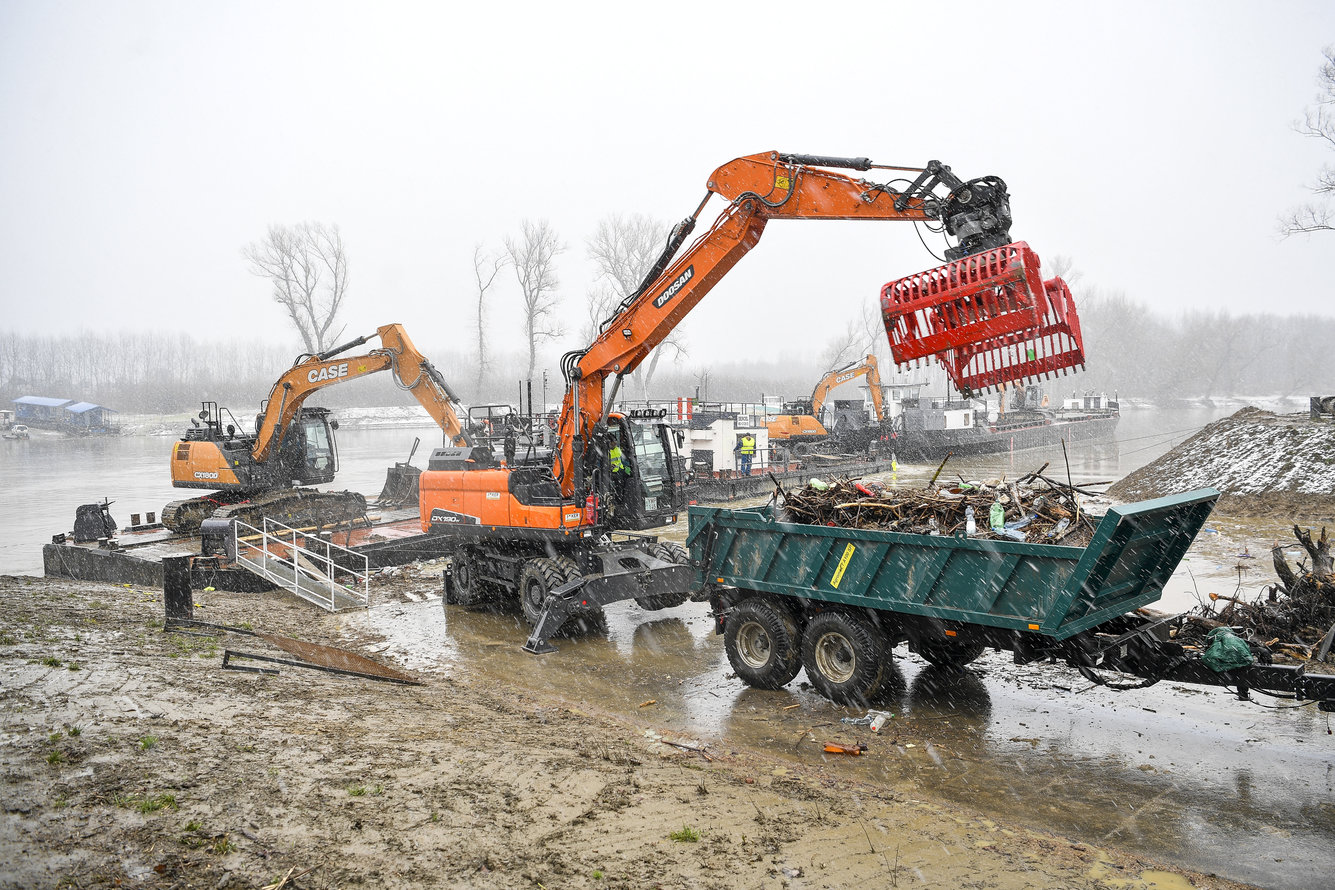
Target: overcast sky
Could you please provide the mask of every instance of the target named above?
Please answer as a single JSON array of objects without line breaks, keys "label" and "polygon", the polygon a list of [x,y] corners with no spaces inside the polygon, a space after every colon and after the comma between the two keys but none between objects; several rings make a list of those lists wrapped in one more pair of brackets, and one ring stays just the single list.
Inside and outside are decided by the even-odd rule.
[{"label": "overcast sky", "polygon": [[[1070,3],[658,4],[613,3],[47,2],[11,0],[0,8],[0,328],[30,332],[151,329],[297,343],[263,281],[249,274],[239,251],[274,223],[337,222],[351,258],[350,335],[401,321],[420,343],[471,345],[472,249],[477,242],[494,248],[526,218],[547,218],[569,245],[560,273],[569,348],[577,346],[591,270],[583,243],[605,214],[638,212],[675,222],[696,208],[710,172],[733,157],[770,150],[870,157],[878,163],[917,165],[939,158],[965,177],[999,174],[1011,188],[1015,235],[1046,257],[1069,256],[1086,284],[1119,291],[1169,313],[1193,308],[1332,314],[1334,235],[1279,238],[1276,217],[1301,201],[1330,152],[1292,129],[1314,98],[1322,47],[1335,42],[1335,2]],[[907,223],[841,223],[779,222],[684,322],[693,363],[792,352],[811,357],[894,278],[936,265]],[[494,314],[493,348],[519,350],[517,288],[508,277]],[[716,198],[702,216],[702,229],[724,208]]]}]

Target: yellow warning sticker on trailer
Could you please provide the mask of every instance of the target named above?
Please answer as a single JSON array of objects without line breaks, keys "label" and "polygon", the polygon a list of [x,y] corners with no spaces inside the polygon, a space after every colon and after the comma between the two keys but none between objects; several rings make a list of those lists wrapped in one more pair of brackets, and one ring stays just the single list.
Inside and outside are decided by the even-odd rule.
[{"label": "yellow warning sticker on trailer", "polygon": [[853,554],[855,551],[855,546],[851,544],[847,544],[836,570],[831,580],[831,586],[836,589],[838,588]]}]

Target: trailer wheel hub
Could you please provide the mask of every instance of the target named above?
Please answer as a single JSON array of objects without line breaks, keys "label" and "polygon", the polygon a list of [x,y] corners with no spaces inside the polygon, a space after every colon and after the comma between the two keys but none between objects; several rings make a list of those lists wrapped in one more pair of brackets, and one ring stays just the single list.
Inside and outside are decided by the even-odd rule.
[{"label": "trailer wheel hub", "polygon": [[764,669],[769,663],[772,656],[773,642],[763,625],[755,621],[747,621],[737,629],[737,653],[747,665],[756,669]]},{"label": "trailer wheel hub", "polygon": [[831,632],[823,635],[817,640],[814,649],[814,655],[817,666],[823,676],[834,683],[839,684],[848,682],[853,676],[857,667],[857,659],[853,647],[848,639],[841,634]]}]

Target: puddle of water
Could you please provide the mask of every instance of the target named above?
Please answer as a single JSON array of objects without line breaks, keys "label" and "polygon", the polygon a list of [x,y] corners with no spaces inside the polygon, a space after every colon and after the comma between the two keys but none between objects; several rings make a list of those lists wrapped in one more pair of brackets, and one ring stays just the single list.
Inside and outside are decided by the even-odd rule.
[{"label": "puddle of water", "polygon": [[[838,723],[841,716],[861,716],[801,688],[804,674],[782,691],[755,690],[730,677],[731,669],[704,603],[651,613],[625,602],[608,607],[606,629],[555,641],[561,651],[539,658],[520,651],[528,630],[516,616],[450,607],[447,619],[438,598],[422,603],[394,604],[345,618],[387,638],[384,652],[410,667],[509,682],[521,675],[527,687],[653,728],[700,739],[708,745],[755,748],[799,765],[817,763],[903,791],[944,797],[984,812],[1099,844],[1115,844],[1203,871],[1271,887],[1306,887],[1312,875],[1335,870],[1335,749],[1325,731],[1325,716],[1310,708],[1274,712],[1234,701],[1226,692],[1165,684],[1122,694],[1092,688],[1074,671],[1056,666],[1010,666],[1005,655],[990,653],[962,675],[931,668],[899,648],[898,681],[882,706],[897,716],[877,735]],[[870,756],[846,759],[820,753],[803,732],[813,727],[816,741],[867,741]],[[1124,876],[1128,887],[1176,887],[1161,875]]]}]

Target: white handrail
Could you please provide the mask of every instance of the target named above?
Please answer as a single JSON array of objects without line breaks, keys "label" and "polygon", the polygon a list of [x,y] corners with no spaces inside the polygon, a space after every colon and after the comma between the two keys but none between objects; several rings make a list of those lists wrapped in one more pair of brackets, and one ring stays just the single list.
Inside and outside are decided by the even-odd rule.
[{"label": "white handrail", "polygon": [[[338,592],[357,600],[354,584],[361,587],[360,606],[369,608],[369,561],[366,555],[334,543],[318,535],[311,535],[266,517],[261,529],[234,519],[233,530],[236,557],[257,569],[269,580],[291,587],[294,593],[332,611],[338,611]],[[321,583],[327,596],[327,604],[312,598],[316,593],[311,583],[303,584],[302,577]],[[352,584],[340,585],[336,576],[341,572],[351,576]],[[273,548],[274,544],[280,545],[291,557],[285,557]],[[280,573],[270,565],[271,561],[287,570]],[[334,550],[344,555],[341,563],[334,558]],[[349,562],[361,565],[361,571],[347,566]],[[246,537],[258,538],[259,542],[242,539]],[[245,528],[250,533],[242,535]]]}]

